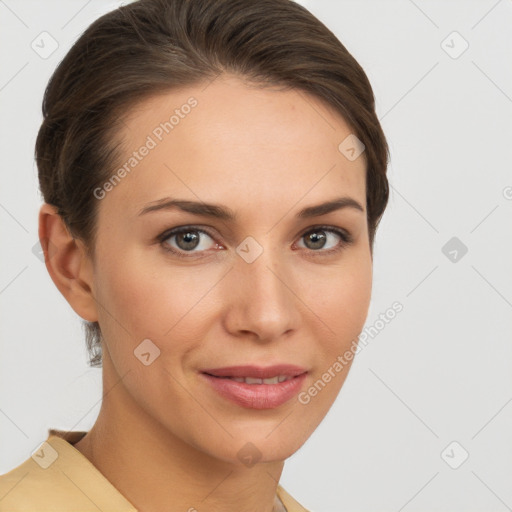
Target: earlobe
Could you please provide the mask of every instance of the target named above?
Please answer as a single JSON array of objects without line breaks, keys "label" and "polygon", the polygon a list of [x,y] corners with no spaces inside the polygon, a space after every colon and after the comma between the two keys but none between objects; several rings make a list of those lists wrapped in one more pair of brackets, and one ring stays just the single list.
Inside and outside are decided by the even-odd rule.
[{"label": "earlobe", "polygon": [[93,292],[93,279],[92,264],[86,253],[83,243],[72,236],[55,206],[45,203],[40,207],[39,218],[39,235],[40,243],[44,252],[46,267],[54,283],[76,313],[82,318],[91,322],[97,321],[97,310]]}]

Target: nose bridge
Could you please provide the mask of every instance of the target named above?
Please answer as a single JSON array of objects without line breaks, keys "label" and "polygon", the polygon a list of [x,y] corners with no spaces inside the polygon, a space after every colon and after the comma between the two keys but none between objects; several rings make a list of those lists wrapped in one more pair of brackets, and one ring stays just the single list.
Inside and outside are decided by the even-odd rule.
[{"label": "nose bridge", "polygon": [[252,292],[256,295],[263,295],[272,301],[278,300],[281,296],[286,294],[282,280],[286,277],[280,275],[282,267],[283,255],[276,250],[272,250],[270,238],[267,237],[263,245],[251,237],[247,237],[237,248],[237,253],[239,257],[236,263],[237,273],[242,281],[240,284],[247,287],[244,293]]},{"label": "nose bridge", "polygon": [[265,243],[260,243],[251,237],[247,237],[237,248],[237,257],[232,278],[235,283],[231,289],[236,290],[232,296],[231,319],[236,318],[236,328],[255,332],[261,337],[277,337],[295,325],[297,311],[292,291],[293,287],[291,273],[286,271],[285,259],[283,254],[271,248],[270,237],[265,237]]}]

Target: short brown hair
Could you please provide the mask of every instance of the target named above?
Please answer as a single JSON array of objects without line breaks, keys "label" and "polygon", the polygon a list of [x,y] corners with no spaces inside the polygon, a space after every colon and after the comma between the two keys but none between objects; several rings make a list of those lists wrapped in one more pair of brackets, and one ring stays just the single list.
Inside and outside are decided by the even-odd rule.
[{"label": "short brown hair", "polygon": [[[233,73],[261,87],[276,85],[300,90],[317,97],[340,114],[365,146],[367,216],[371,253],[376,229],[388,202],[389,189],[386,174],[389,155],[388,145],[375,111],[375,100],[369,80],[360,65],[329,29],[305,8],[291,0],[139,0],[107,13],[91,24],[74,44],[53,74],[46,88],[42,107],[43,121],[37,136],[35,151],[40,187],[45,202],[55,206],[72,235],[85,243],[90,257],[94,259],[97,201],[93,191],[110,177],[121,160],[122,143],[116,137],[125,114],[137,103],[153,95],[213,79],[221,73]],[[101,366],[101,332],[98,322],[84,322],[90,366]]]}]

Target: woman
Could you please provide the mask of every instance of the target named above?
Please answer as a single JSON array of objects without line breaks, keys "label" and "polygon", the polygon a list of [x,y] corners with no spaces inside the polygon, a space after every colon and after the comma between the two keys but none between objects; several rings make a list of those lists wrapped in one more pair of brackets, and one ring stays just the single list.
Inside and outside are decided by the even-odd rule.
[{"label": "woman", "polygon": [[188,510],[269,512],[306,510],[278,484],[285,461],[305,443],[328,412],[346,379],[371,297],[373,239],[388,199],[387,167],[388,146],[375,113],[373,92],[364,71],[334,35],[306,9],[289,0],[140,0],[108,13],[92,24],[72,47],[51,78],[44,97],[43,120],[35,146],[43,203],[39,216],[39,235],[51,279],[85,324],[91,366],[103,366],[103,401],[97,420],[89,432],[50,430],[48,438],[28,460],[0,478],[0,510],[92,510],[127,511]]}]

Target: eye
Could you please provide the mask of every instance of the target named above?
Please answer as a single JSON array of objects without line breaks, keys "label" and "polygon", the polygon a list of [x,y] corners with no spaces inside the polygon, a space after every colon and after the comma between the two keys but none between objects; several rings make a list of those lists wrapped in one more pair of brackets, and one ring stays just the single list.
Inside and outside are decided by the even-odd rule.
[{"label": "eye", "polygon": [[[306,248],[315,253],[319,253],[323,255],[335,253],[340,251],[347,246],[353,243],[353,237],[346,231],[338,228],[327,226],[317,226],[309,230],[301,236],[300,240],[304,239]],[[334,245],[329,246],[329,239],[333,240],[334,237]],[[338,238],[338,242],[336,242],[336,238]]]},{"label": "eye", "polygon": [[[165,250],[174,254],[180,257],[186,257],[193,256],[197,253],[206,251],[208,243],[203,242],[204,235],[213,240],[212,236],[207,231],[193,227],[189,227],[185,226],[168,231],[159,236],[160,243]],[[165,242],[174,238],[177,247],[174,247],[170,244]],[[212,246],[216,247],[222,247],[215,242]],[[193,253],[191,254],[183,254],[185,253]],[[199,249],[196,251],[193,249]]]},{"label": "eye", "polygon": [[[166,231],[159,236],[158,240],[163,249],[179,257],[193,257],[205,252],[210,248],[225,248],[221,245],[214,241],[213,235],[209,234],[206,230],[191,226],[184,226]],[[300,236],[300,240],[305,239],[305,247],[309,252],[316,253],[314,256],[329,255],[340,251],[349,245],[353,243],[353,237],[346,231],[339,228],[328,226],[315,226]],[[209,244],[207,240],[202,240],[205,236],[211,240]],[[334,238],[334,246],[328,242]],[[168,241],[174,239],[174,244]]]}]

